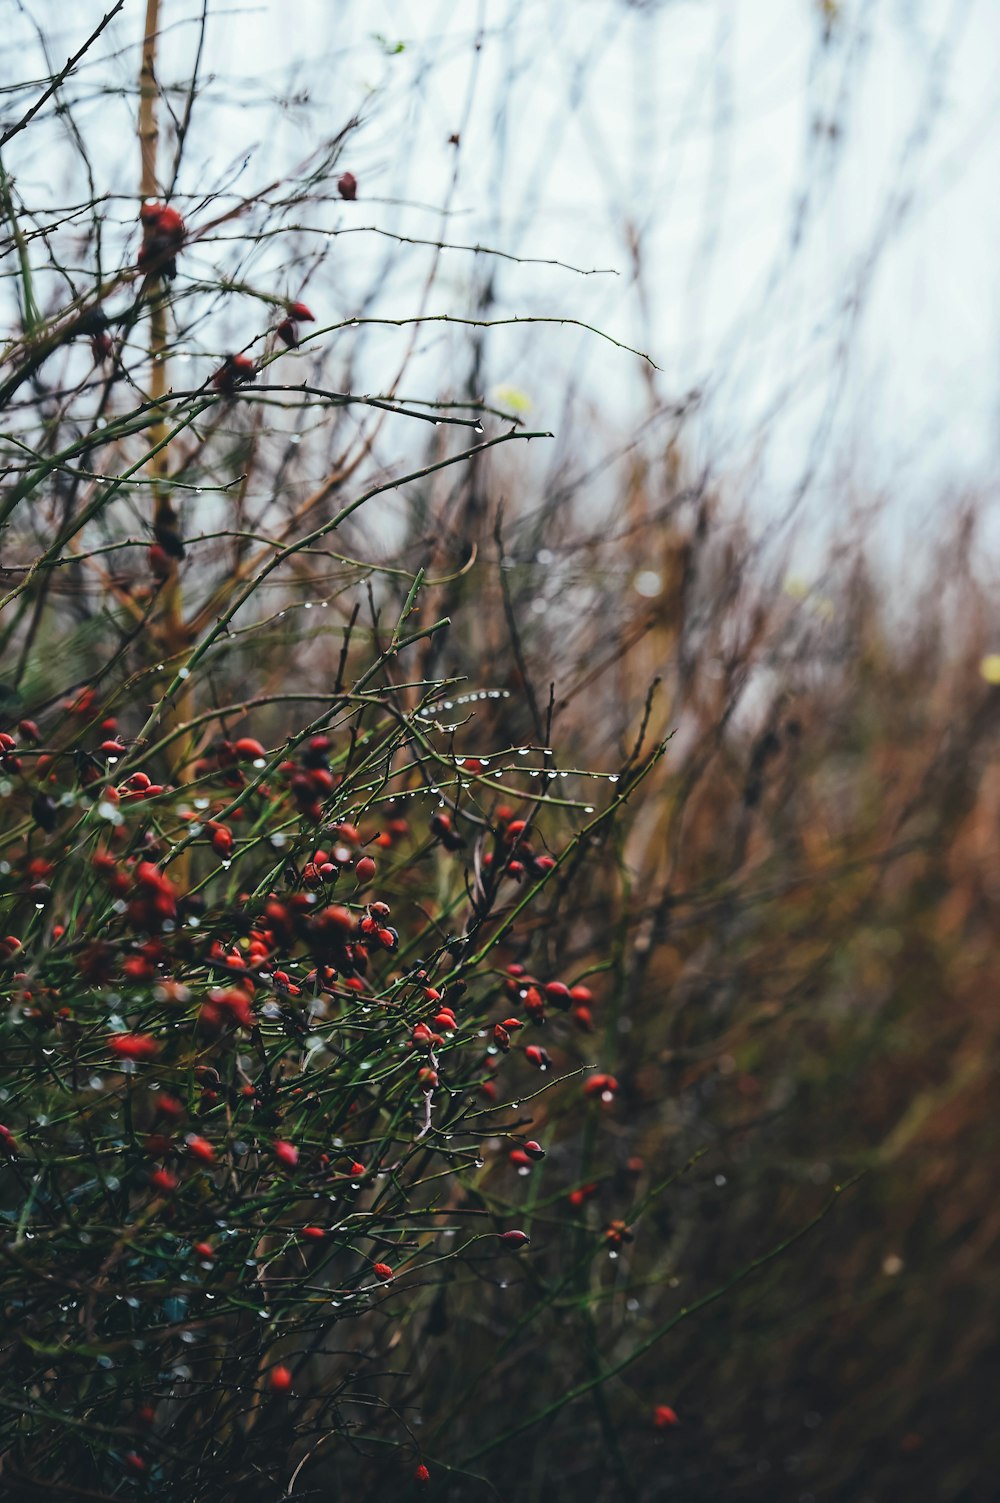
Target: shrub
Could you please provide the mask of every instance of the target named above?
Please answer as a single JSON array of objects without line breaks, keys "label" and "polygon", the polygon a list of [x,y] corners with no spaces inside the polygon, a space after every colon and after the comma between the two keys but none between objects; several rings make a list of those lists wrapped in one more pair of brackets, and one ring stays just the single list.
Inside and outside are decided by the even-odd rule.
[{"label": "shrub", "polygon": [[0,370],[5,465],[0,613],[0,985],[3,991],[0,1460],[6,1497],[222,1498],[435,1496],[750,1499],[990,1498],[992,1434],[977,1422],[994,1358],[986,1315],[997,1310],[990,1112],[998,1055],[989,984],[995,926],[996,656],[974,506],[945,535],[925,594],[892,601],[860,543],[848,541],[810,589],[683,457],[688,401],[650,400],[642,441],[626,436],[612,507],[588,523],[589,458],[565,450],[541,477],[518,405],[482,399],[483,328],[433,395],[403,399],[417,330],[461,323],[423,299],[390,325],[406,339],[370,393],[360,341],[379,325],[377,273],[359,296],[314,279],[316,234],[333,245],[366,201],[358,119],[338,121],[304,166],[261,191],[201,193],[185,157],[204,87],[193,78],[167,134],[150,4],[140,85],[141,181],[80,188],[96,165],[55,75],[51,118],[71,124],[73,213],[9,166],[45,152],[49,117],[27,85],[0,183],[18,311]]}]

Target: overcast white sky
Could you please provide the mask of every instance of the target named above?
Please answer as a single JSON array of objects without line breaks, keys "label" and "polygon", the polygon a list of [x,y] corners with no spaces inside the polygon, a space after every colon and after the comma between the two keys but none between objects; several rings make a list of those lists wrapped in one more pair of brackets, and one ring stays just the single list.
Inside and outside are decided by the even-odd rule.
[{"label": "overcast white sky", "polygon": [[[317,133],[331,133],[360,106],[368,120],[345,159],[360,181],[359,204],[338,210],[338,225],[371,225],[437,238],[441,220],[430,209],[383,202],[403,198],[434,206],[445,200],[457,156],[447,136],[463,131],[448,236],[521,254],[620,269],[619,277],[578,278],[560,270],[504,263],[496,268],[494,313],[567,313],[646,349],[663,369],[656,388],[664,399],[698,387],[706,397],[688,440],[693,458],[728,476],[766,516],[779,514],[818,460],[808,505],[830,507],[845,479],[903,497],[908,517],[923,517],[960,486],[986,486],[996,478],[1000,311],[996,270],[1000,225],[999,5],[993,0],[842,0],[826,42],[820,0],[448,0],[267,0],[245,7],[211,1],[203,69],[214,104],[196,115],[179,191],[206,192],[246,159],[234,186],[246,193],[302,160]],[[647,400],[637,362],[580,331],[516,330],[495,341],[489,375],[528,394],[539,426],[571,421],[560,405],[567,370],[581,383],[580,411],[600,410],[602,432],[626,431]],[[130,0],[80,82],[81,115],[103,134],[109,187],[134,192],[137,171],[126,100],[112,91],[132,81],[144,4]],[[102,7],[18,2],[4,65],[7,80],[45,74],[30,23],[48,30],[53,58],[61,62]],[[341,237],[313,292],[346,317],[385,248],[372,236]],[[189,77],[201,0],[161,0],[168,37],[160,62],[161,80]],[[432,297],[433,311],[467,312],[482,282],[484,259],[451,252]],[[5,163],[30,199],[57,177],[27,132],[8,147]],[[434,250],[401,258],[381,295],[380,310],[408,312]],[[641,290],[634,279],[629,246],[641,245]],[[440,370],[441,346],[429,341],[426,371]],[[277,103],[297,93],[299,108]]]}]

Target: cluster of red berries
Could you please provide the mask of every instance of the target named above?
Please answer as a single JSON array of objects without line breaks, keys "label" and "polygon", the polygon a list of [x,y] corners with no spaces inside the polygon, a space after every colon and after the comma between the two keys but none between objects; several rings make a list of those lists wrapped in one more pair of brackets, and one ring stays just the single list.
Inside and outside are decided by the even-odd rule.
[{"label": "cluster of red berries", "polygon": [[287,314],[277,326],[275,332],[285,345],[291,348],[297,348],[299,341],[299,323],[315,321],[314,316],[306,304],[300,301],[289,303],[287,310]]},{"label": "cluster of red berries", "polygon": [[[18,754],[19,743],[12,734],[0,731],[0,768],[9,773],[19,774],[24,771],[22,761]],[[37,724],[32,720],[22,718],[17,728],[22,739],[36,745],[41,741],[41,733]]]},{"label": "cluster of red berries", "polygon": [[594,1026],[592,1007],[594,993],[584,984],[570,986],[559,980],[541,981],[530,975],[521,963],[512,963],[507,966],[504,989],[508,996],[515,999],[533,1022],[540,1024],[545,1022],[547,1005],[568,1013],[579,1030],[592,1033]]},{"label": "cluster of red berries", "polygon": [[155,202],[148,201],[141,204],[140,219],[143,231],[143,238],[138,257],[138,266],[141,271],[172,280],[176,275],[176,255],[183,247],[186,236],[186,227],[183,219],[175,208]]},{"label": "cluster of red berries", "polygon": [[335,791],[336,781],[330,767],[330,753],[334,745],[328,736],[320,734],[312,737],[300,751],[298,761],[288,760],[281,763],[278,771],[287,778],[292,797],[300,813],[311,822],[319,822],[323,816],[323,801]]},{"label": "cluster of red berries", "polygon": [[555,858],[548,854],[537,852],[531,842],[531,829],[528,821],[514,817],[514,811],[505,804],[496,809],[494,817],[497,825],[497,845],[495,850],[484,853],[483,868],[497,880],[504,876],[521,883],[526,876],[536,880],[548,874],[556,865]]}]

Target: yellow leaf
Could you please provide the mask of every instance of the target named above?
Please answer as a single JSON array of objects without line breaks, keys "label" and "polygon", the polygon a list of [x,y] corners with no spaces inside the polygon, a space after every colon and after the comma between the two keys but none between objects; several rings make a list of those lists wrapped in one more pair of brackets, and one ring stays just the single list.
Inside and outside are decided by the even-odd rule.
[{"label": "yellow leaf", "polygon": [[519,413],[527,412],[533,405],[530,397],[522,391],[510,385],[502,385],[495,388],[494,397],[497,404],[508,408]]}]

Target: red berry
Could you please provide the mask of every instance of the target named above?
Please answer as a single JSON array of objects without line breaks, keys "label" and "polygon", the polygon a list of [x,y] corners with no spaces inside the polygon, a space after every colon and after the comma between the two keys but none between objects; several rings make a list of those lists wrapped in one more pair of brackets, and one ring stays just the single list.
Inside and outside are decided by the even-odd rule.
[{"label": "red berry", "polygon": [[610,1223],[605,1232],[605,1240],[612,1248],[620,1248],[624,1243],[633,1241],[633,1235],[626,1222],[619,1219]]},{"label": "red berry", "polygon": [[545,1157],[545,1151],[537,1141],[529,1140],[523,1146],[523,1151],[531,1158],[535,1160],[540,1160]]},{"label": "red berry", "polygon": [[541,1022],[544,1018],[544,999],[536,987],[532,985],[526,988],[522,999],[524,1007],[534,1022]]},{"label": "red berry", "polygon": [[[315,321],[315,317],[310,310],[307,305],[300,301],[296,301],[288,304],[288,313],[291,318],[298,321]],[[317,737],[314,742],[322,739]]]},{"label": "red berry", "polygon": [[390,1281],[394,1276],[392,1268],[384,1263],[378,1262],[373,1265],[373,1271],[377,1278],[384,1282]]},{"label": "red berry", "polygon": [[221,858],[226,858],[231,854],[233,847],[233,837],[230,831],[224,826],[220,826],[212,833],[211,844],[213,849]]},{"label": "red berry", "polygon": [[287,1393],[292,1387],[292,1371],[286,1366],[280,1364],[273,1368],[269,1376],[269,1386],[274,1393]]},{"label": "red berry", "polygon": [[281,1164],[290,1169],[296,1167],[299,1157],[299,1149],[293,1144],[285,1140],[276,1140],[272,1145],[275,1156]]},{"label": "red berry", "polygon": [[233,743],[232,750],[240,760],[251,760],[262,759],[266,757],[265,747],[257,740],[249,737],[244,737]]},{"label": "red berry", "polygon": [[337,184],[338,192],[343,199],[352,201],[355,200],[357,191],[357,182],[356,177],[349,171],[342,174],[338,180]]},{"label": "red berry", "polygon": [[367,885],[376,874],[376,864],[373,858],[364,855],[356,862],[354,870],[359,885]]},{"label": "red berry", "polygon": [[499,1234],[499,1240],[507,1247],[513,1250],[518,1250],[529,1244],[530,1239],[522,1230],[512,1229]]},{"label": "red berry", "polygon": [[148,1060],[158,1055],[160,1046],[154,1037],[147,1034],[116,1034],[110,1036],[107,1042],[108,1051],[120,1058],[132,1060]]},{"label": "red berry", "polygon": [[428,1467],[424,1463],[420,1463],[415,1469],[414,1474],[414,1480],[420,1484],[425,1484],[429,1481],[430,1475]]},{"label": "red berry", "polygon": [[169,577],[172,565],[168,554],[158,543],[154,543],[148,548],[147,559],[150,571],[156,579],[164,580]]},{"label": "red berry", "polygon": [[178,211],[169,205],[160,209],[156,222],[156,228],[159,233],[182,239],[186,232],[186,227],[182,218]]},{"label": "red berry", "polygon": [[668,1405],[656,1405],[653,1412],[653,1423],[655,1428],[661,1429],[675,1426],[680,1422],[674,1408]]},{"label": "red berry", "polygon": [[223,394],[231,395],[239,384],[254,380],[256,376],[256,367],[252,359],[243,353],[227,355],[222,365],[212,376],[212,385]]}]

